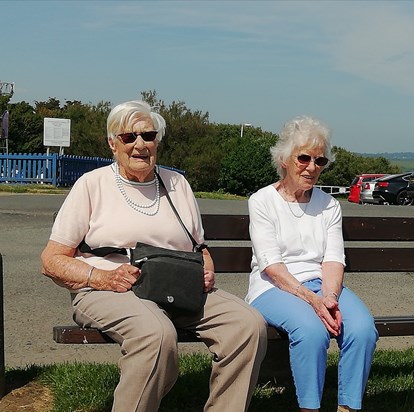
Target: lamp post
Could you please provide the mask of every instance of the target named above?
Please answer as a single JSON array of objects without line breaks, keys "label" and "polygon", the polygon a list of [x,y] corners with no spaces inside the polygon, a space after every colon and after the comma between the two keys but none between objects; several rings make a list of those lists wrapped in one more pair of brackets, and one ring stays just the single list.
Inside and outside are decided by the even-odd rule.
[{"label": "lamp post", "polygon": [[243,136],[243,132],[245,127],[250,127],[253,125],[249,123],[242,123],[241,125],[240,134],[241,139]]}]

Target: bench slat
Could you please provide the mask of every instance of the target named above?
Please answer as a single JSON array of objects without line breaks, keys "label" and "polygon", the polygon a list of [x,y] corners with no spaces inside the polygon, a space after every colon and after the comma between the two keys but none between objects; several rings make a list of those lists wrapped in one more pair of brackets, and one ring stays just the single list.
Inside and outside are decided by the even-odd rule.
[{"label": "bench slat", "polygon": [[393,317],[379,316],[375,318],[375,323],[380,336],[386,336],[390,337],[395,336],[414,336],[414,316],[395,316]]},{"label": "bench slat", "polygon": [[[343,219],[343,235],[345,241],[414,241],[414,219],[403,217],[363,217],[345,216]],[[249,233],[249,216],[245,215],[232,215],[202,214],[203,227],[204,227],[206,240],[250,240]]]},{"label": "bench slat", "polygon": [[[413,250],[410,248],[392,248],[374,247],[370,248],[358,247],[348,247],[345,249],[346,259],[346,272],[414,272],[414,267]],[[221,246],[214,246],[209,248],[215,265],[215,271],[218,273],[250,273],[251,255],[252,251],[250,246],[233,247]]]},{"label": "bench slat", "polygon": [[203,214],[202,216],[203,226],[205,234],[205,238],[208,240],[250,240],[249,229],[249,215],[231,215]]},{"label": "bench slat", "polygon": [[[53,329],[53,338],[56,343],[67,344],[96,344],[115,343],[113,340],[103,333],[96,329],[90,328],[82,328],[75,325],[69,326],[55,326]],[[414,317],[410,316],[395,316],[393,317],[379,316],[375,318],[375,325],[381,337],[404,336],[414,336]],[[192,332],[180,329],[177,329],[178,341],[183,343],[198,342],[197,338]],[[286,339],[286,335],[272,327],[268,327],[268,340],[275,340]]]},{"label": "bench slat", "polygon": [[379,248],[349,247],[345,249],[347,267],[346,265],[345,272],[414,272],[414,254],[412,248]]},{"label": "bench slat", "polygon": [[352,217],[348,216],[343,218],[343,232],[344,240],[361,241],[414,241],[414,219],[403,217]]}]

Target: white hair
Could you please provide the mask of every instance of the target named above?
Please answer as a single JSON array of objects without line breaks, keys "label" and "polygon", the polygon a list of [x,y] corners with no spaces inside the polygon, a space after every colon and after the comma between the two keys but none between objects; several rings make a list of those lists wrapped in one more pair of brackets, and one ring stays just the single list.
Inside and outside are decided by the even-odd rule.
[{"label": "white hair", "polygon": [[293,153],[297,149],[301,147],[313,148],[324,147],[324,156],[330,159],[326,167],[334,160],[334,156],[331,150],[331,130],[318,119],[308,116],[299,116],[285,123],[276,144],[270,149],[272,161],[280,177],[283,178],[286,176],[286,170],[282,166]]},{"label": "white hair", "polygon": [[163,117],[159,114],[152,111],[150,105],[144,101],[138,100],[121,103],[114,107],[108,115],[107,124],[107,134],[108,140],[113,140],[121,133],[127,130],[132,130],[133,124],[142,119],[151,118],[154,128],[158,131],[156,139],[159,143],[165,135],[166,123]]}]

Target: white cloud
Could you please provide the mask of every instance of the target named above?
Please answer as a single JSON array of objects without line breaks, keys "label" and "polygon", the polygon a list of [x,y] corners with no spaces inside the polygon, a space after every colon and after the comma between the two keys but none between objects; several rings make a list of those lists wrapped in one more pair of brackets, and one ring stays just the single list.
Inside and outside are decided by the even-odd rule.
[{"label": "white cloud", "polygon": [[290,56],[300,60],[300,54],[310,50],[318,53],[314,58],[322,58],[330,63],[333,70],[344,72],[365,80],[389,87],[399,92],[414,94],[414,4],[402,1],[385,2],[381,1],[240,1],[200,1],[196,2],[180,1],[158,2],[116,2],[100,3],[95,12],[101,16],[106,15],[102,22],[105,26],[113,24],[117,26],[124,21],[129,26],[133,20],[137,26],[155,24],[163,28],[214,32],[213,38],[221,38],[228,42],[229,48],[235,55],[243,50],[236,45],[250,44],[270,46],[270,50],[283,50],[283,57]]},{"label": "white cloud", "polygon": [[366,2],[351,10],[342,7],[337,18],[326,27],[326,32],[330,39],[327,49],[332,59],[333,66],[338,70],[392,89],[396,91],[414,95],[414,10],[411,4],[403,2]]}]

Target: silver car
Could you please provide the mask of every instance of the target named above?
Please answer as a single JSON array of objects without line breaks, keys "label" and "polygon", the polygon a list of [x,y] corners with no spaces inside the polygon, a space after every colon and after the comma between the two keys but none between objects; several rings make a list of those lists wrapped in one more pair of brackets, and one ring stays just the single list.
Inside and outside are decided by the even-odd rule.
[{"label": "silver car", "polygon": [[378,178],[371,181],[364,182],[361,187],[360,198],[360,204],[371,204],[375,203],[372,192],[373,192],[375,185],[376,182],[384,177],[388,176],[389,175],[385,175],[379,178]]}]

